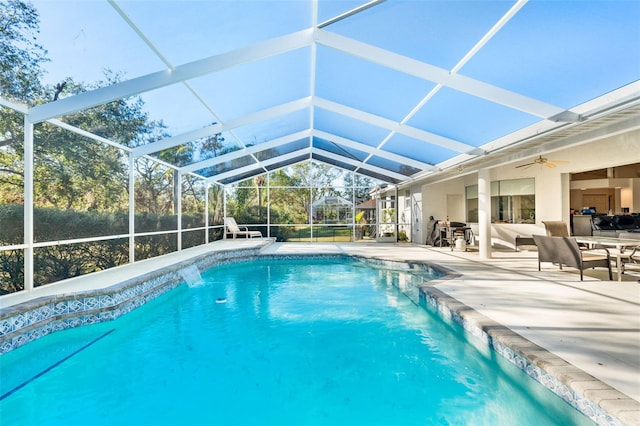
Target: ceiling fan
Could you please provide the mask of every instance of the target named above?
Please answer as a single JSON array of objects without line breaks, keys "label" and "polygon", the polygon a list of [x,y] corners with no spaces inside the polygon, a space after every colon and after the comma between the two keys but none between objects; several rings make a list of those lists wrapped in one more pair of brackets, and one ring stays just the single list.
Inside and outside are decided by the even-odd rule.
[{"label": "ceiling fan", "polygon": [[532,161],[532,162],[516,166],[516,168],[527,168],[537,164],[542,165],[549,168],[555,168],[559,164],[566,164],[570,161],[558,160],[549,160],[548,158],[540,156]]}]

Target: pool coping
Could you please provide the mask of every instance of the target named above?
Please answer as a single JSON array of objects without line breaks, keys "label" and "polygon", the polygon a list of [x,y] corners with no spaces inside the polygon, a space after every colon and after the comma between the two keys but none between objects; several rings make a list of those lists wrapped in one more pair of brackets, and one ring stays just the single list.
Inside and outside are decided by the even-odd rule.
[{"label": "pool coping", "polygon": [[[525,338],[516,332],[502,325],[439,289],[435,287],[442,280],[434,280],[420,286],[420,296],[422,301],[439,312],[441,316],[458,324],[493,350],[583,414],[599,425],[638,425],[640,417],[640,403],[549,351]],[[447,277],[444,279],[455,279],[455,277]]]},{"label": "pool coping", "polygon": [[[66,293],[48,294],[4,307],[0,311],[0,355],[11,351],[54,332],[85,325],[114,320],[138,307],[179,286],[186,283],[181,271],[194,264],[200,270],[219,264],[234,262],[240,259],[252,259],[257,256],[262,246],[250,248],[239,248],[220,251],[211,251],[199,254],[188,259],[175,262],[149,272],[144,272],[114,284],[89,290],[74,291]],[[94,277],[100,277],[98,272]]]},{"label": "pool coping", "polygon": [[640,425],[640,403],[502,325],[435,287],[439,282],[464,278],[464,275],[428,261],[409,261],[387,256],[346,253],[318,253],[272,254],[262,251],[274,241],[268,241],[258,246],[234,248],[216,251],[208,251],[99,289],[43,296],[2,308],[0,312],[0,354],[8,352],[39,338],[60,330],[116,319],[149,301],[185,283],[180,271],[192,264],[202,270],[214,265],[263,258],[339,257],[365,260],[387,266],[407,265],[407,269],[430,268],[446,272],[445,276],[419,286],[418,290],[420,301],[439,312],[444,319],[454,321],[476,338],[568,403],[577,410],[600,425]]}]

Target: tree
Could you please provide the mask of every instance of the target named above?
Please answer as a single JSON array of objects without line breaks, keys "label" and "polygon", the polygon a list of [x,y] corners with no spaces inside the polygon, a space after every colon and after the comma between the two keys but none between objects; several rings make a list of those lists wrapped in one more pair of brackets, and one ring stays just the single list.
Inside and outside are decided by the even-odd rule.
[{"label": "tree", "polygon": [[345,176],[344,181],[345,187],[353,187],[354,195],[357,202],[361,202],[370,198],[370,193],[372,189],[376,186],[376,182],[372,178],[362,175],[355,173],[349,173]]},{"label": "tree", "polygon": [[135,191],[135,201],[138,212],[160,215],[172,213],[174,204],[172,188],[173,188],[173,175],[175,174],[173,170],[159,163],[147,158],[141,158],[136,160],[135,168],[136,172]]},{"label": "tree", "polygon": [[308,207],[310,204],[309,188],[302,188],[300,181],[292,176],[291,167],[273,172],[270,177],[270,199],[271,217],[285,224],[288,219],[293,223],[308,223],[309,218],[308,213]]},{"label": "tree", "polygon": [[[34,227],[38,241],[44,241],[125,233],[128,226],[128,156],[124,151],[45,122],[34,125]],[[46,61],[46,50],[36,42],[39,24],[38,12],[31,4],[20,0],[0,0],[0,96],[29,105],[36,105],[114,84],[122,80],[122,74],[107,70],[104,79],[93,83],[78,82],[69,77],[54,86],[43,86],[39,80],[43,73],[41,65]],[[135,199],[137,203],[136,231],[146,230],[175,229],[175,197],[171,191],[182,185],[183,201],[188,214],[184,218],[187,227],[201,226],[203,220],[204,188],[194,175],[185,175],[180,181],[172,169],[148,157],[136,160]],[[3,225],[0,229],[0,245],[23,243],[24,159],[24,120],[22,114],[0,106],[0,214]],[[145,103],[139,96],[111,102],[62,117],[62,121],[124,146],[135,147],[151,143],[170,136],[162,122],[150,120],[143,108]],[[127,241],[110,240],[105,242],[94,242],[46,247],[36,252],[37,282],[43,283],[121,264],[128,255]],[[225,147],[220,133],[157,153],[158,160],[180,166],[215,156],[233,148]],[[22,250],[0,252],[0,290],[16,291],[22,281]],[[137,239],[136,250],[143,258],[175,250],[175,235]],[[17,224],[9,229],[8,223]]]},{"label": "tree", "polygon": [[42,74],[41,64],[50,60],[46,56],[47,51],[43,47],[36,43],[36,37],[39,31],[39,14],[31,3],[20,0],[2,0],[0,4],[0,59],[0,95],[15,100],[25,102],[35,100],[41,92],[40,78]]},{"label": "tree", "polygon": [[[39,27],[39,14],[32,4],[19,0],[1,0],[0,8],[0,96],[20,102],[33,104],[36,98],[42,94],[42,87],[39,80],[42,74],[41,64],[47,62],[46,50],[35,42]],[[7,108],[0,107],[0,198],[6,203],[20,203],[23,199],[23,165],[22,152],[23,122],[22,115]]]},{"label": "tree", "polygon": [[[225,147],[223,143],[225,140],[221,133],[218,133],[178,146],[161,151],[157,154],[158,158],[168,163],[179,167],[194,163],[196,161],[200,161],[217,156],[219,152],[225,152],[229,150],[229,147]],[[177,201],[178,193],[178,188],[182,189],[183,194],[190,192],[190,195],[196,197],[197,195],[195,190],[197,177],[190,175],[183,176],[182,180],[180,179],[178,173],[173,173],[173,198]],[[177,212],[174,203],[174,214],[177,214]],[[216,125],[214,121],[211,125]]]}]

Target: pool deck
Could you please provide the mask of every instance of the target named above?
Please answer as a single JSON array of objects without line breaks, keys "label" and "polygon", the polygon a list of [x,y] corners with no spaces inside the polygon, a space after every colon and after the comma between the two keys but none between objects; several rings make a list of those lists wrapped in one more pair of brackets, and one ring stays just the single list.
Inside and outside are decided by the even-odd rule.
[{"label": "pool deck", "polygon": [[[490,260],[480,260],[477,252],[452,251],[448,248],[436,248],[405,243],[391,244],[367,243],[273,243],[267,239],[220,241],[169,255],[38,288],[30,292],[23,292],[0,297],[0,308],[5,308],[39,297],[107,287],[124,279],[202,254],[235,248],[262,247],[262,253],[281,255],[296,254],[343,254],[385,258],[390,260],[431,262],[460,274],[453,279],[441,280],[434,284],[435,288],[516,333],[597,379],[585,385],[584,394],[628,425],[640,425],[640,284],[637,276],[625,275],[623,281],[618,282],[614,272],[614,281],[603,280],[606,270],[592,270],[585,272],[584,281],[580,282],[578,272],[568,267],[562,271],[550,264],[543,264],[542,271],[538,271],[536,251],[494,251]],[[610,391],[614,389],[631,398],[621,400]]]}]

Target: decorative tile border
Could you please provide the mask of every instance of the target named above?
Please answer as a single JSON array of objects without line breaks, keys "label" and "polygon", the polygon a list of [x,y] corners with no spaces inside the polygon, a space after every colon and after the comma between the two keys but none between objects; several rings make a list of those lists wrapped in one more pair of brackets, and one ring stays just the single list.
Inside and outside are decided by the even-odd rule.
[{"label": "decorative tile border", "polygon": [[253,259],[259,252],[259,248],[207,253],[125,281],[104,289],[87,291],[38,298],[3,309],[0,313],[0,354],[8,352],[53,332],[81,326],[115,319],[183,284],[184,280],[180,273],[186,266],[195,265],[200,270],[205,270],[216,264],[230,263],[239,259]]},{"label": "decorative tile border", "polygon": [[442,318],[457,323],[473,336],[483,342],[497,353],[568,403],[577,410],[598,424],[610,426],[640,425],[640,403],[604,383],[541,347],[533,343],[506,327],[501,325],[434,287],[436,281],[420,286],[420,300],[425,306],[438,312]]}]

